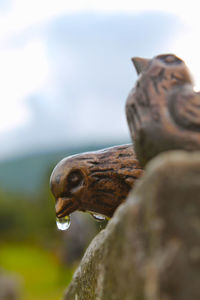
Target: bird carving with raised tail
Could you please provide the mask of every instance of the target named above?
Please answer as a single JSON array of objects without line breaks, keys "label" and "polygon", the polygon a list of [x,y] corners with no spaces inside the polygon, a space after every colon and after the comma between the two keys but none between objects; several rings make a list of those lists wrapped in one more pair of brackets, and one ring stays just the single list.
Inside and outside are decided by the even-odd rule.
[{"label": "bird carving with raised tail", "polygon": [[194,91],[194,84],[189,71],[183,60],[172,54],[164,54],[156,56],[152,59],[147,59],[136,57],[132,59],[139,76],[135,86],[131,91],[127,99],[126,108],[127,119],[133,142],[136,155],[142,167],[152,158],[161,152],[179,149],[190,151],[200,150],[200,93]]}]

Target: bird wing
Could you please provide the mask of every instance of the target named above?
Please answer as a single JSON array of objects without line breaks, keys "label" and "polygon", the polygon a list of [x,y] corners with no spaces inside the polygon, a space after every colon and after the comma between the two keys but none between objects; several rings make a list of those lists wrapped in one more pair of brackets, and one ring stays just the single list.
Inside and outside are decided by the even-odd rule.
[{"label": "bird wing", "polygon": [[197,93],[192,90],[190,86],[186,86],[184,87],[180,87],[175,90],[170,94],[169,101],[169,110],[170,112],[172,117],[177,124],[186,129],[194,131],[200,131],[200,93]]}]

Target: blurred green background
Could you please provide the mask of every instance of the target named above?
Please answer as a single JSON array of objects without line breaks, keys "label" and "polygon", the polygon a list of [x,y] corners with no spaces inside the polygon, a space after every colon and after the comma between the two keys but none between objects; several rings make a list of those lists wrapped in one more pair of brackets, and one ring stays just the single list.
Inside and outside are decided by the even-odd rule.
[{"label": "blurred green background", "polygon": [[[41,299],[61,299],[63,293],[71,279],[74,271],[92,237],[101,229],[101,225],[93,220],[90,215],[82,213],[75,213],[71,219],[71,226],[69,230],[65,232],[58,231],[55,220],[54,200],[49,189],[49,179],[51,172],[58,161],[64,157],[79,152],[93,150],[95,146],[89,146],[86,148],[62,150],[49,153],[38,153],[7,160],[0,163],[0,177],[1,183],[0,200],[0,299],[5,299],[1,297],[1,289],[5,289],[7,293],[13,293],[13,299],[22,299],[26,300]],[[96,146],[98,149],[108,145]]]},{"label": "blurred green background", "polygon": [[[6,185],[8,185],[8,189],[1,190],[0,195],[1,199],[0,204],[0,260],[1,272],[4,277],[7,273],[15,277],[11,281],[9,289],[20,294],[20,299],[60,299],[65,287],[70,280],[75,266],[73,264],[69,266],[62,264],[62,260],[60,256],[63,240],[61,234],[57,231],[55,223],[54,199],[51,198],[48,183],[51,167],[55,159],[45,161],[47,157],[38,155],[18,159],[2,163],[0,172]],[[46,172],[46,175],[42,177],[42,172]]]}]

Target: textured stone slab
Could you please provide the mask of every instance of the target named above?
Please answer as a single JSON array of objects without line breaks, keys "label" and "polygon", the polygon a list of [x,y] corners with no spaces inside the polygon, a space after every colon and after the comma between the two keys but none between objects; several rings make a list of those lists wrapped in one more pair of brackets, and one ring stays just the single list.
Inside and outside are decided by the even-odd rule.
[{"label": "textured stone slab", "polygon": [[74,275],[73,279],[64,296],[65,300],[138,300],[195,300],[200,299],[200,153],[186,153],[182,151],[164,153],[148,164],[144,177],[140,180],[129,196],[128,200],[118,208],[114,216],[110,221],[105,230],[101,231],[94,239],[88,248],[79,267]]}]

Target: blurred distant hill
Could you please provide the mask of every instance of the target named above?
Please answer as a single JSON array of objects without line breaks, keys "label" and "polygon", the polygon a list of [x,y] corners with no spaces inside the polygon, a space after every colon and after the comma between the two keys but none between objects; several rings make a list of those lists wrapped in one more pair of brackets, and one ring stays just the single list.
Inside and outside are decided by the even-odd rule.
[{"label": "blurred distant hill", "polygon": [[[0,158],[14,156],[23,152],[50,149],[56,145],[62,147],[67,143],[73,144],[85,141],[91,143],[95,140],[103,142],[105,138],[128,139],[129,134],[124,111],[126,98],[137,77],[135,70],[130,59],[134,56],[151,57],[160,53],[173,52],[172,44],[176,41],[183,29],[183,21],[176,16],[167,12],[155,11],[143,11],[135,13],[88,13],[64,14],[26,28],[14,34],[7,40],[6,53],[11,53],[11,59],[14,53],[23,53],[28,48],[32,49],[29,54],[31,58],[27,62],[35,61],[36,78],[41,73],[42,66],[38,65],[34,44],[48,65],[48,77],[39,86],[25,95],[19,95],[20,101],[16,100],[21,109],[27,111],[27,119],[25,123],[9,131],[0,132]],[[17,96],[20,88],[15,82],[18,77],[31,81],[31,65],[27,67],[30,73],[20,71],[17,77],[12,77],[14,81],[8,84],[12,89],[15,85]],[[24,65],[24,58],[21,54],[21,65]],[[22,88],[25,84],[21,78]],[[12,65],[9,59],[7,65]],[[18,109],[14,112],[17,116]]]},{"label": "blurred distant hill", "polygon": [[[5,161],[0,161],[0,189],[11,194],[15,194],[15,193],[23,195],[37,196],[41,191],[43,187],[48,185],[49,181],[49,177],[53,169],[58,162],[65,157],[71,155],[84,152],[97,150],[105,148],[111,146],[119,144],[123,144],[123,140],[121,142],[109,144],[94,144],[85,146],[81,146],[78,148],[73,147],[45,152],[35,153],[24,156],[12,158]],[[128,143],[128,141],[124,141],[124,143]]]},{"label": "blurred distant hill", "polygon": [[[182,29],[182,21],[174,15],[157,11],[111,14],[95,14],[91,13],[83,14],[69,14],[61,15],[46,22],[39,23],[15,33],[7,42],[5,49],[15,51],[22,51],[33,44],[40,45],[48,65],[48,80],[37,89],[26,95],[24,102],[25,107],[29,112],[29,118],[25,124],[12,130],[0,133],[0,189],[15,193],[37,194],[43,186],[48,184],[50,173],[57,162],[65,156],[86,151],[99,149],[116,144],[120,144],[129,139],[129,134],[124,109],[126,98],[137,77],[130,59],[133,56],[151,57],[159,53],[165,52],[171,49],[171,44]],[[68,145],[81,145],[87,146],[69,147]],[[23,153],[36,153],[27,155]],[[30,77],[26,73],[26,78]]]}]

